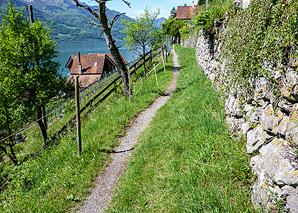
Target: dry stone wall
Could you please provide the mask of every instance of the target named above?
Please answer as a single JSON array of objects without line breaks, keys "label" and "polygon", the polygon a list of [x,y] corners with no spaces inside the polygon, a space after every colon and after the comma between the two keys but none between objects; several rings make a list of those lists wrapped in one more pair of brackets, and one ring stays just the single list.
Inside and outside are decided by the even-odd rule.
[{"label": "dry stone wall", "polygon": [[[210,38],[205,38],[201,31],[182,42],[182,46],[187,47],[192,47],[196,49],[196,59],[199,65],[204,71],[206,75],[212,82],[215,87],[225,94],[226,99],[225,106],[227,117],[227,121],[232,131],[238,134],[243,134],[247,140],[247,151],[251,156],[251,168],[256,177],[253,187],[251,195],[252,202],[256,209],[262,209],[266,212],[281,209],[287,212],[298,212],[298,121],[298,76],[293,67],[288,67],[287,72],[283,75],[279,72],[277,68],[264,63],[264,69],[268,69],[273,77],[281,82],[281,97],[276,97],[273,92],[270,82],[263,77],[256,79],[251,79],[255,88],[253,95],[246,94],[246,91],[240,87],[231,87],[229,72],[225,65],[225,61],[221,56],[221,41]],[[242,99],[243,95],[248,97],[245,102]]]}]

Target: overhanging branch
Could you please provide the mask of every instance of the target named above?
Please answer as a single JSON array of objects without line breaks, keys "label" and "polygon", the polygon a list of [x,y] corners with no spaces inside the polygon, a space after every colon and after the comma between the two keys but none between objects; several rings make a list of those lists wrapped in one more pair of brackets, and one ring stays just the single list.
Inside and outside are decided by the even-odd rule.
[{"label": "overhanging branch", "polygon": [[126,4],[127,4],[128,7],[131,8],[131,4],[125,0],[121,0]]},{"label": "overhanging branch", "polygon": [[112,28],[113,24],[117,21],[120,16],[126,14],[124,13],[119,13],[121,14],[117,14],[113,19],[111,23],[110,21],[110,28]]},{"label": "overhanging branch", "polygon": [[93,22],[81,21],[84,23],[94,25],[98,27],[101,27],[101,25]]},{"label": "overhanging branch", "polygon": [[[96,13],[96,12],[86,5],[82,4],[77,0],[73,0],[76,4],[76,6],[81,7],[85,9],[91,13],[91,14],[97,18],[99,18],[99,14]],[[98,0],[96,1],[99,2]]]}]

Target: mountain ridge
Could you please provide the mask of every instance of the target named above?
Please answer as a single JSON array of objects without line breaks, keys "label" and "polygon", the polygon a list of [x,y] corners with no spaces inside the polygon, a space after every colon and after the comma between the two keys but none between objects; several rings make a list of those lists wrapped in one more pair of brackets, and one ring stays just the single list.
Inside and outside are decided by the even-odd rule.
[{"label": "mountain ridge", "polygon": [[[80,42],[89,41],[102,40],[104,39],[99,37],[101,30],[94,26],[89,24],[83,23],[83,21],[89,21],[92,19],[92,15],[87,11],[81,8],[76,7],[75,3],[71,0],[12,0],[13,5],[15,5],[19,10],[23,7],[27,7],[30,3],[33,7],[33,13],[35,19],[39,19],[43,22],[47,23],[48,27],[52,25],[51,30],[53,36],[57,42]],[[124,35],[122,32],[122,28],[121,19],[131,20],[131,18],[123,14],[115,23],[112,30],[112,33],[115,40],[123,40]],[[118,11],[107,9],[107,15],[110,20],[116,15],[120,13]],[[5,5],[8,5],[8,0],[0,0],[0,6],[1,10],[5,10]],[[25,10],[25,16],[29,17],[28,10]]]}]

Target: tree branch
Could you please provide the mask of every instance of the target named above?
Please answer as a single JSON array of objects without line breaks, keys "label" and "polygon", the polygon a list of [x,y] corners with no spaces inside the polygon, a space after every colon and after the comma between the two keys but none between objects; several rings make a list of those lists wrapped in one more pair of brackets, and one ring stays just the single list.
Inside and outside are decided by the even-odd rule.
[{"label": "tree branch", "polygon": [[113,24],[117,21],[120,16],[126,14],[124,13],[119,13],[121,14],[117,14],[113,19],[111,23],[110,21],[110,28],[112,28]]},{"label": "tree branch", "polygon": [[[81,7],[85,9],[91,13],[91,14],[97,18],[99,18],[99,14],[98,14],[93,10],[89,7],[85,5],[80,3],[80,2],[77,1],[79,0],[73,0],[76,4],[76,6]],[[99,1],[97,0],[96,0],[97,2]]]},{"label": "tree branch", "polygon": [[94,25],[98,27],[101,27],[101,25],[93,22],[81,21],[84,23]]},{"label": "tree branch", "polygon": [[131,4],[125,0],[121,0],[130,8],[131,8]]}]

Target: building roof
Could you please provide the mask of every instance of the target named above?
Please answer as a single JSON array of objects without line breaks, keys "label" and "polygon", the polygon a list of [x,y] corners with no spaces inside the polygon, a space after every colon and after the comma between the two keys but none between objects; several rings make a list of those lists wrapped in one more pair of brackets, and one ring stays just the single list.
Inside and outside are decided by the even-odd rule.
[{"label": "building roof", "polygon": [[[101,78],[101,74],[102,75],[104,71],[112,71],[110,70],[104,70],[105,64],[110,64],[110,66],[117,67],[116,63],[114,59],[110,53],[102,54],[93,54],[89,53],[89,54],[80,56],[82,68],[82,76],[80,76],[80,80],[79,80],[82,87],[86,87],[92,84]],[[73,75],[79,75],[78,60],[78,55],[71,55],[65,66],[67,68],[69,68],[69,72]],[[121,55],[122,59],[123,59],[125,64],[127,64],[128,63],[126,59]],[[73,80],[73,76],[69,76],[69,80]]]},{"label": "building roof", "polygon": [[198,6],[178,6],[177,9],[177,13],[176,15],[177,19],[188,20],[192,18],[195,14],[196,10],[197,10]]},{"label": "building roof", "polygon": [[[89,53],[89,54],[80,56],[81,60],[82,68],[82,74],[100,74],[103,72],[104,64],[108,61],[116,67],[116,63],[114,59],[110,53],[104,54],[93,54]],[[77,75],[79,74],[78,67],[78,55],[71,55],[68,61],[64,67],[68,68],[71,73],[71,75]],[[122,59],[123,59],[125,64],[127,64],[128,63],[126,59],[121,55]]]}]

